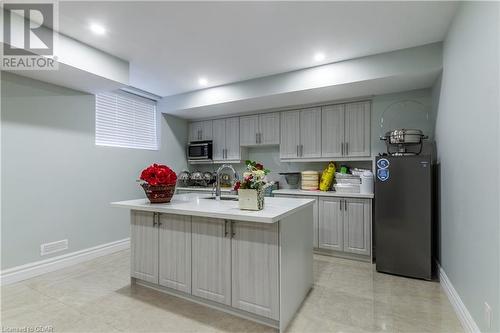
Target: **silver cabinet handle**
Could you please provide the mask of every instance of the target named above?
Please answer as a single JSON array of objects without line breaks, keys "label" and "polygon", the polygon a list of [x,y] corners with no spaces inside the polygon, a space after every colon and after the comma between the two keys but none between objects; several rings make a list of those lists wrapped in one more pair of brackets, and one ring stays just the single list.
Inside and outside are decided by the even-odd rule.
[{"label": "silver cabinet handle", "polygon": [[348,209],[348,203],[346,199],[344,201],[344,210],[347,211]]},{"label": "silver cabinet handle", "polygon": [[258,134],[256,131],[255,136],[255,142],[257,145],[258,141]]},{"label": "silver cabinet handle", "polygon": [[156,220],[157,216],[157,213],[153,213],[153,226],[154,228],[157,224]]},{"label": "silver cabinet handle", "polygon": [[157,213],[157,223],[159,227],[160,225],[161,227],[162,223],[160,219],[160,213]]},{"label": "silver cabinet handle", "polygon": [[261,144],[262,142],[262,133],[259,133],[258,135],[259,141],[258,139],[259,142],[257,143]]},{"label": "silver cabinet handle", "polygon": [[303,145],[300,145],[300,154],[302,158],[303,156]]},{"label": "silver cabinet handle", "polygon": [[228,221],[226,220],[224,220],[224,237],[227,237],[228,235],[228,231],[227,227]]},{"label": "silver cabinet handle", "polygon": [[341,198],[340,201],[340,211],[344,210],[343,209],[343,205],[341,204],[343,204],[343,200]]},{"label": "silver cabinet handle", "polygon": [[344,153],[344,144],[342,141],[341,146],[341,154],[343,157]]},{"label": "silver cabinet handle", "polygon": [[236,235],[234,225],[235,222],[233,221],[231,221],[231,238],[235,237]]},{"label": "silver cabinet handle", "polygon": [[346,147],[345,151],[346,149],[346,155],[350,154],[348,152],[348,142],[346,142],[346,144],[345,142]]}]

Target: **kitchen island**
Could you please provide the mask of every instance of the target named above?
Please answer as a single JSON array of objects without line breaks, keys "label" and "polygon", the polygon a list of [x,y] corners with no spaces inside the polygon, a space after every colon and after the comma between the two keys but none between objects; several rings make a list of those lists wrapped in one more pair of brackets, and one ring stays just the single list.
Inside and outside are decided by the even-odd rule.
[{"label": "kitchen island", "polygon": [[238,209],[238,201],[226,200],[217,201],[205,194],[190,193],[174,196],[168,204],[152,204],[146,199],[112,202],[113,206],[130,209],[131,239],[131,282],[152,288],[277,328],[284,331],[313,285],[313,199],[265,198],[264,211],[246,211]]}]

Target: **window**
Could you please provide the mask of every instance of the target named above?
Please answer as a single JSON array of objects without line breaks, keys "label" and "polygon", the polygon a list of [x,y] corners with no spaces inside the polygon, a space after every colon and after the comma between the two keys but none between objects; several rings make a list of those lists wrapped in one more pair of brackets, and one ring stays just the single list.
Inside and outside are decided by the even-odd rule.
[{"label": "window", "polygon": [[156,102],[127,93],[121,92],[115,93],[105,93],[96,95],[96,141],[96,145],[119,147],[154,150],[158,150],[157,129],[157,123]]}]

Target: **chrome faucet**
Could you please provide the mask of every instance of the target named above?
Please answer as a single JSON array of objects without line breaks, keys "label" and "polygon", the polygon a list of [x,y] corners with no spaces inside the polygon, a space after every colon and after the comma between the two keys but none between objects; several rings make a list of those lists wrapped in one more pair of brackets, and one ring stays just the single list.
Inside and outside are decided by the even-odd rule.
[{"label": "chrome faucet", "polygon": [[215,192],[215,200],[220,200],[221,195],[220,182],[220,175],[222,170],[227,169],[225,168],[230,169],[233,173],[235,182],[239,179],[238,175],[233,166],[229,164],[223,164],[217,169],[216,173]]}]

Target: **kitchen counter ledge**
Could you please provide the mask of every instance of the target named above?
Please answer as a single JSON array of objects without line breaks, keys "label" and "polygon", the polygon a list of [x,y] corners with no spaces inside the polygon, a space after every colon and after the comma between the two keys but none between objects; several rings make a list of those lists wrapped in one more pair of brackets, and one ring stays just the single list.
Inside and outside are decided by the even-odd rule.
[{"label": "kitchen counter ledge", "polygon": [[314,203],[313,199],[280,198],[266,197],[265,202],[264,209],[260,211],[239,210],[238,201],[219,201],[207,199],[211,195],[199,193],[189,193],[187,194],[175,194],[170,203],[160,204],[152,204],[146,199],[140,199],[115,202],[111,203],[112,206],[126,208],[134,210],[185,215],[243,221],[263,223],[275,223],[303,208]]}]

